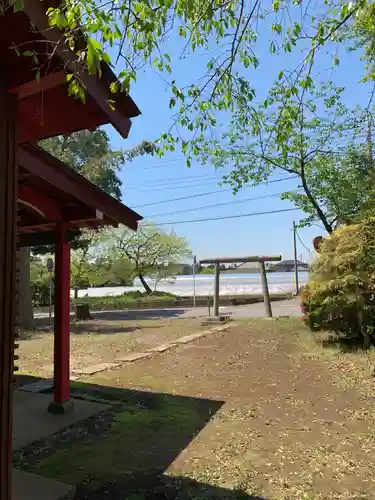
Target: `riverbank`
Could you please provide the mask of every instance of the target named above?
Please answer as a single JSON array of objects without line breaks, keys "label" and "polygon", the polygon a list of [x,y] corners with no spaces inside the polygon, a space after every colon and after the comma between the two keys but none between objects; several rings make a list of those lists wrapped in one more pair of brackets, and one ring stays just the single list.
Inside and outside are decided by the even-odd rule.
[{"label": "riverbank", "polygon": [[[154,295],[145,295],[135,296],[132,294],[125,294],[121,296],[93,297],[85,297],[71,300],[72,309],[74,310],[77,304],[89,304],[90,310],[95,311],[100,311],[146,309],[183,308],[193,307],[193,297],[188,297],[174,296],[170,294],[161,294],[160,292]],[[258,303],[263,301],[263,295],[259,294],[254,294],[250,295],[220,296],[220,306],[234,306]],[[195,303],[196,307],[207,307],[209,300],[212,307],[212,297],[202,296],[197,296]],[[275,301],[286,300],[292,298],[292,293],[279,293],[277,294],[271,294],[271,301]],[[35,312],[40,313],[48,312],[48,307],[43,307],[35,310]]]}]

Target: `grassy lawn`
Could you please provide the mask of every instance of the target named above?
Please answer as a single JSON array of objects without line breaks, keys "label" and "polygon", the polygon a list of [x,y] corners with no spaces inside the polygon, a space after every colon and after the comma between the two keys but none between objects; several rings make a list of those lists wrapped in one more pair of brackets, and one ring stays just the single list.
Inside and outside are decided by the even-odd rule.
[{"label": "grassy lawn", "polygon": [[[90,305],[91,310],[115,310],[145,308],[180,307],[193,307],[193,297],[186,297],[160,292],[155,292],[151,295],[138,292],[129,292],[118,296],[86,297],[72,300],[72,305],[86,303]],[[262,294],[247,294],[245,295],[222,296],[220,300],[220,305],[229,305],[234,301],[238,304],[250,304],[264,301]],[[196,296],[196,305],[206,307],[209,298],[212,306],[213,301],[212,297],[204,296]],[[277,293],[271,295],[271,300],[284,300],[292,298],[290,293]]]},{"label": "grassy lawn", "polygon": [[73,385],[75,396],[111,402],[111,409],[41,443],[36,443],[15,454],[15,465],[77,486],[76,500],[171,498],[176,499],[241,498],[266,500],[373,500],[375,488],[375,470],[372,459],[374,447],[375,380],[372,376],[375,352],[350,351],[325,337],[316,340],[298,319],[281,319],[276,321],[258,320],[240,321],[224,332],[218,332],[149,359],[89,377]]},{"label": "grassy lawn", "polygon": [[[132,352],[143,352],[149,348],[155,347],[188,334],[197,332],[203,329],[199,321],[194,319],[156,319],[134,320],[103,319],[99,318],[94,320],[82,323],[71,323],[71,369],[74,370],[104,362],[112,362],[116,359]],[[53,372],[53,333],[46,331],[40,330],[27,335],[26,339],[20,341],[17,353],[19,357],[18,365],[20,374],[28,374],[43,377],[51,377]]]}]

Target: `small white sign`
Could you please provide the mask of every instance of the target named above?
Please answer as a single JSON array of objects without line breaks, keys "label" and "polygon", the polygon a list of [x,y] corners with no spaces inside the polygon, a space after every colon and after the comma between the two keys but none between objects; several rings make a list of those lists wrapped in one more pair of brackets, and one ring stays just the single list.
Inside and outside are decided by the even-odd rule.
[{"label": "small white sign", "polygon": [[48,258],[47,261],[47,269],[49,273],[52,273],[54,268],[54,262],[52,258]]}]

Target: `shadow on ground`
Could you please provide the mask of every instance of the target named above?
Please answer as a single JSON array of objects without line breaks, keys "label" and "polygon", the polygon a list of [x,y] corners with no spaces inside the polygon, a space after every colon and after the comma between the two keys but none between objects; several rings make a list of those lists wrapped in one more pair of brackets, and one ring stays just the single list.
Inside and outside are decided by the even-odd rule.
[{"label": "shadow on ground", "polygon": [[92,321],[86,323],[72,324],[70,332],[72,334],[82,334],[87,333],[96,334],[100,334],[133,333],[131,332],[147,329],[155,329],[155,325],[145,325],[137,324],[137,326],[114,326],[99,324],[99,325]]},{"label": "shadow on ground", "polygon": [[182,308],[178,309],[148,309],[140,310],[118,311],[105,311],[98,313],[93,312],[92,315],[95,319],[101,319],[107,321],[114,320],[112,321],[129,320],[145,320],[160,319],[177,318],[183,315],[186,310]]},{"label": "shadow on ground", "polygon": [[[137,321],[176,318],[182,317],[186,309],[149,309],[151,310],[115,311],[92,312],[91,314],[93,319],[87,322],[74,322],[74,316],[71,316],[71,333],[89,333],[93,332],[104,333],[116,333],[120,332],[129,333],[141,328],[146,328],[139,325],[136,327],[103,325],[95,326],[95,320],[104,322],[117,321]],[[36,326],[34,331],[23,332],[22,337],[24,339],[34,338],[39,335],[53,332],[54,328],[48,317],[39,318],[34,321]]]},{"label": "shadow on ground", "polygon": [[364,351],[363,345],[363,341],[359,336],[347,337],[343,337],[332,335],[330,335],[326,338],[322,339],[317,343],[320,343],[323,348],[330,348],[339,349],[341,352],[346,353],[354,352],[363,353]]},{"label": "shadow on ground", "polygon": [[41,377],[37,377],[32,375],[28,375],[20,374],[15,373],[13,377],[13,389],[17,389],[23,386],[24,385],[26,385],[43,380]]},{"label": "shadow on ground", "polygon": [[73,382],[72,391],[75,398],[99,401],[108,405],[103,412],[78,423],[44,440],[32,444],[14,453],[14,465],[19,468],[77,486],[75,500],[102,500],[107,499],[120,500],[163,499],[203,499],[216,498],[265,500],[239,491],[228,490],[183,477],[164,475],[166,471],[176,458],[208,423],[225,402],[221,401],[109,387]]},{"label": "shadow on ground", "polygon": [[[93,320],[88,322],[71,323],[70,328],[70,335],[77,335],[90,333],[91,334],[110,334],[123,333],[125,334],[149,328],[154,328],[156,327],[138,325],[136,326],[113,326],[96,323]],[[20,340],[29,340],[39,338],[44,335],[53,333],[53,327],[42,325],[44,324],[38,321],[36,330],[30,331],[25,331],[20,334]]]},{"label": "shadow on ground", "polygon": [[[211,499],[244,500],[267,500],[267,498],[245,493],[243,490],[231,490],[198,482],[186,477],[176,476],[168,476],[164,474],[157,476],[150,474],[134,474],[133,476],[125,478],[119,478],[115,483],[111,483],[104,486],[96,491],[94,496],[89,496],[90,500],[101,500],[106,497],[115,500],[142,500],[151,499],[160,500],[164,499],[171,500],[207,500]],[[74,500],[82,500],[87,499],[87,491],[83,488],[79,486]]]}]

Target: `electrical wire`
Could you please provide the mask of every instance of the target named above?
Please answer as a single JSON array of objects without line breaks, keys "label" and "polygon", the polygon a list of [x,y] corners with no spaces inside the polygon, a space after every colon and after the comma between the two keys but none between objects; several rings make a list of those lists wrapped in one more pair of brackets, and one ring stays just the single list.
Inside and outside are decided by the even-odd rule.
[{"label": "electrical wire", "polygon": [[[152,206],[171,202],[178,201],[205,196],[213,194],[227,192],[232,191],[232,187],[227,189],[221,189],[213,191],[207,192],[181,197],[165,200],[149,203],[132,207],[133,208],[137,209],[149,206]],[[259,184],[257,185],[267,185],[273,183],[285,181],[291,179],[298,178],[294,175],[286,178],[272,180],[268,182]],[[245,186],[248,187],[255,187],[253,186]]]},{"label": "electrical wire", "polygon": [[[283,209],[270,211],[250,213],[227,216],[208,218],[196,219],[175,221],[158,223],[154,223],[155,226],[172,225],[191,223],[203,222],[232,219],[250,217],[264,215],[275,214],[279,213],[295,211],[299,210],[299,208],[292,208],[288,209]],[[144,226],[149,226],[152,224],[144,224]]]},{"label": "electrical wire", "polygon": [[[206,175],[194,176],[185,178],[177,177],[166,178],[160,179],[155,182],[146,182],[140,181],[139,183],[127,184],[123,186],[125,189],[130,188],[135,188],[138,190],[144,187],[150,188],[149,187],[155,188],[154,187],[170,186],[174,181],[178,184],[202,181],[208,181],[213,180],[222,181],[223,179],[221,172],[218,177],[213,171],[211,174]],[[291,176],[290,172],[280,172],[277,176]]]},{"label": "electrical wire", "polygon": [[184,178],[179,177],[165,178],[161,180],[154,182],[149,183],[147,182],[136,183],[125,185],[124,188],[136,188],[137,190],[141,187],[151,187],[170,186],[174,182],[179,183],[177,184],[184,183],[196,182],[201,181],[216,180],[220,181],[223,178],[220,176],[208,175],[204,175],[200,176],[195,176]]},{"label": "electrical wire", "polygon": [[137,190],[137,192],[148,191],[156,192],[173,190],[180,189],[184,189],[204,187],[211,187],[218,186],[221,180],[223,179],[219,178],[212,179],[208,179],[205,183],[194,181],[196,182],[192,184],[186,183],[187,184],[181,183],[176,184],[178,185],[169,184],[163,187],[159,186],[160,187],[150,187],[142,189],[143,188],[132,188]]},{"label": "electrical wire", "polygon": [[[184,163],[185,159],[186,158],[181,158],[183,159],[173,159],[167,160],[164,162],[160,161],[160,163],[157,163],[157,161],[143,162],[139,165],[136,166],[137,170],[142,167],[142,171],[155,170],[166,168],[170,168],[174,167],[178,164]],[[130,163],[127,163],[127,167],[129,168],[132,162],[128,162]],[[148,165],[152,165],[153,166],[148,166]],[[131,160],[134,161],[136,160]]]},{"label": "electrical wire", "polygon": [[195,211],[218,207],[231,205],[260,200],[281,195],[284,192],[277,192],[279,193],[274,193],[246,199],[213,204],[202,206],[185,209],[175,211],[171,212],[162,213],[145,216],[145,218],[150,218],[166,216],[173,215],[178,213],[182,213]]},{"label": "electrical wire", "polygon": [[300,236],[297,230],[296,229],[296,234],[299,241],[304,248],[310,253],[311,251],[311,249],[310,249],[305,245]]}]

